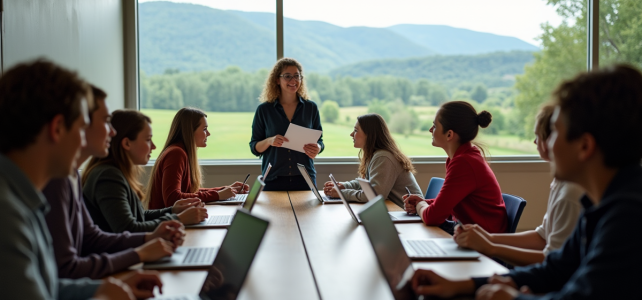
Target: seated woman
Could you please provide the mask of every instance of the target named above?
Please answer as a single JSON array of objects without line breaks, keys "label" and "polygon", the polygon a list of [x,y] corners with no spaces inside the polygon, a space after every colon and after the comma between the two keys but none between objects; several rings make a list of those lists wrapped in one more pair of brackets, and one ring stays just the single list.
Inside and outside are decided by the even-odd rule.
[{"label": "seated woman", "polygon": [[109,154],[103,158],[94,157],[89,162],[82,176],[83,193],[86,207],[95,223],[104,231],[119,233],[126,231],[133,232],[146,232],[153,231],[162,221],[176,219],[185,224],[195,224],[201,222],[207,218],[207,211],[198,199],[186,199],[177,201],[173,207],[153,210],[145,210],[140,200],[143,195],[143,185],[138,181],[141,165],[146,165],[155,146],[151,139],[152,135],[151,120],[141,112],[130,110],[118,110],[113,112],[111,122],[117,134],[111,140]]},{"label": "seated woman", "polygon": [[182,108],[177,113],[172,122],[166,143],[152,170],[145,199],[149,209],[159,209],[172,206],[177,200],[185,198],[198,198],[205,202],[226,199],[234,196],[237,191],[241,193],[249,191],[249,186],[240,187],[244,184],[238,181],[229,186],[214,188],[200,188],[202,181],[201,169],[198,163],[197,147],[207,147],[207,138],[210,134],[208,130],[207,116],[203,111],[193,108]]},{"label": "seated woman", "polygon": [[443,104],[437,112],[431,129],[433,146],[443,148],[448,156],[446,163],[446,177],[442,188],[436,198],[426,200],[418,195],[412,195],[405,197],[405,210],[410,213],[418,213],[426,225],[438,226],[453,235],[455,222],[448,220],[451,216],[465,224],[478,224],[487,231],[493,233],[501,233],[506,232],[508,224],[507,214],[499,185],[493,173],[485,159],[485,153],[482,148],[473,142],[478,133],[479,127],[486,128],[491,122],[492,116],[488,111],[483,111],[478,114],[472,105],[463,101],[452,101]]},{"label": "seated woman", "polygon": [[[350,135],[353,140],[354,147],[359,149],[360,164],[358,172],[360,177],[370,180],[373,187],[378,194],[400,206],[403,207],[403,195],[407,194],[406,187],[414,194],[423,194],[414,177],[415,170],[410,159],[400,151],[391,135],[383,118],[377,114],[367,114],[358,117],[353,131]],[[366,202],[368,201],[357,180],[337,183],[346,200],[351,201]],[[338,197],[337,193],[332,182],[328,181],[324,187],[325,194],[334,197]]]},{"label": "seated woman", "polygon": [[[456,242],[463,247],[474,249],[488,256],[495,257],[516,266],[523,266],[543,262],[546,255],[552,251],[560,248],[573,231],[582,210],[580,199],[584,193],[583,189],[575,184],[554,179],[551,185],[547,210],[544,216],[542,225],[533,230],[512,234],[490,234],[478,225],[469,224],[456,228],[454,237]],[[537,149],[542,159],[550,162],[548,149],[546,146],[547,140],[551,133],[550,119],[554,111],[554,106],[548,105],[542,108],[536,119],[535,132]]]}]

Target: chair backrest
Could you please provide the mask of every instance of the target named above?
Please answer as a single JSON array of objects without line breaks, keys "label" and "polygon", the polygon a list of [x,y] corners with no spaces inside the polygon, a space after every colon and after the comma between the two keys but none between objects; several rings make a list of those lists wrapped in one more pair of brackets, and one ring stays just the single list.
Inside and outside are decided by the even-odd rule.
[{"label": "chair backrest", "polygon": [[426,190],[426,191],[424,199],[435,199],[437,196],[444,183],[444,179],[442,178],[436,177],[432,177]]},{"label": "chair backrest", "polygon": [[520,197],[508,194],[503,193],[502,195],[505,205],[507,213],[508,219],[508,226],[507,233],[515,233],[519,221],[521,217],[523,211],[526,205],[526,200]]}]

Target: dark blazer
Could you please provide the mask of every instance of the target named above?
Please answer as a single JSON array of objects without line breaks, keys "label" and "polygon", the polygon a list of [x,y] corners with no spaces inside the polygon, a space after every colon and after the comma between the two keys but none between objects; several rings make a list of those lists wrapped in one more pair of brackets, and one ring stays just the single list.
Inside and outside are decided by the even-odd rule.
[{"label": "dark blazer", "polygon": [[83,192],[85,204],[93,220],[104,231],[118,233],[126,231],[135,232],[147,232],[155,230],[159,223],[166,220],[177,219],[177,215],[172,213],[172,207],[154,210],[145,210],[138,196],[128,183],[122,172],[117,167],[110,165],[104,164],[94,168],[89,175],[83,187]]}]

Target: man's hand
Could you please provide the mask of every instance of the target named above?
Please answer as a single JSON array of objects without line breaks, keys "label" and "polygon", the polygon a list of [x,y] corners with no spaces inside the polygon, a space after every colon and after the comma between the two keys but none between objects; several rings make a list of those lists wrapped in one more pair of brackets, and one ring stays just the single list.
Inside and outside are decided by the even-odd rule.
[{"label": "man's hand", "polygon": [[103,282],[98,288],[96,292],[93,297],[94,299],[105,300],[119,299],[128,300],[137,300],[133,293],[130,287],[126,284],[120,280],[116,279],[112,277],[107,277]]},{"label": "man's hand", "polygon": [[476,300],[512,300],[519,296],[519,292],[514,288],[508,285],[502,284],[486,284],[479,288],[476,294]]},{"label": "man's hand", "polygon": [[458,225],[455,229],[455,232],[453,237],[456,243],[460,246],[466,248],[473,249],[485,255],[492,256],[495,248],[495,244],[494,244],[486,237],[490,235],[482,228],[476,224],[467,224],[462,226]]},{"label": "man's hand", "polygon": [[175,247],[172,243],[165,240],[161,238],[156,238],[134,249],[134,250],[138,255],[141,262],[151,262],[156,261],[162,258],[167,256],[171,256],[175,249]]},{"label": "man's hand", "polygon": [[170,241],[176,247],[181,246],[183,243],[185,235],[184,226],[182,223],[176,220],[168,220],[170,221],[165,221],[159,224],[159,226],[151,233],[146,234],[145,242],[147,242],[156,238],[161,238],[165,240]]},{"label": "man's hand", "polygon": [[154,293],[153,292],[155,287],[159,287],[159,291],[162,295],[162,287],[163,285],[160,279],[158,272],[150,271],[142,271],[138,270],[133,272],[121,280],[126,284],[127,284],[132,291],[134,296],[139,299],[144,299],[154,297]]},{"label": "man's hand", "polygon": [[472,294],[474,291],[474,283],[472,280],[460,281],[452,281],[442,277],[430,270],[417,269],[415,272],[412,279],[412,285],[413,289],[417,295],[432,296],[437,296],[443,298],[450,298],[459,294]]}]

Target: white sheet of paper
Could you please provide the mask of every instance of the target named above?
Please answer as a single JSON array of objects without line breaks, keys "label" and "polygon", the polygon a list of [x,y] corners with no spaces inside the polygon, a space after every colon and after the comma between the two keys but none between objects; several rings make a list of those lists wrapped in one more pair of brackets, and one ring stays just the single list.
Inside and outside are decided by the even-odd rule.
[{"label": "white sheet of paper", "polygon": [[304,145],[309,144],[316,144],[321,136],[323,131],[311,129],[294,124],[290,123],[285,135],[289,142],[284,142],[281,146],[289,149],[305,153],[304,149]]}]

